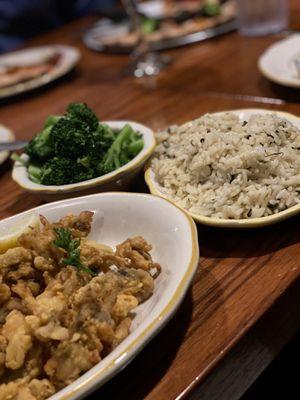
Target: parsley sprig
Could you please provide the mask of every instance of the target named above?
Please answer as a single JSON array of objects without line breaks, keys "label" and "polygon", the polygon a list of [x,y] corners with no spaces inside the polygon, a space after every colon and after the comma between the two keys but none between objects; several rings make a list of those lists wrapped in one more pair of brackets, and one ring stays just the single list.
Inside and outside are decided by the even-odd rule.
[{"label": "parsley sprig", "polygon": [[53,242],[54,245],[63,249],[67,252],[67,256],[61,260],[61,265],[65,266],[70,265],[75,267],[83,272],[87,273],[95,277],[97,274],[89,268],[84,265],[80,259],[80,251],[79,247],[80,243],[80,238],[73,239],[70,229],[62,227],[57,228],[53,228],[56,234],[56,238]]}]

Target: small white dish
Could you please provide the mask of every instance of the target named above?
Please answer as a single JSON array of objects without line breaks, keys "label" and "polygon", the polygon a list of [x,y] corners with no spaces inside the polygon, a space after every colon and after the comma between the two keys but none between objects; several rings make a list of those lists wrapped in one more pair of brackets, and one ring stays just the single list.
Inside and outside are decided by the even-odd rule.
[{"label": "small white dish", "polygon": [[[48,186],[32,182],[29,178],[26,167],[22,166],[19,162],[15,162],[12,173],[12,178],[24,189],[28,191],[39,195],[47,201],[51,201],[64,198],[99,192],[114,190],[124,190],[142,168],[147,159],[151,156],[156,144],[153,131],[149,128],[141,124],[130,121],[104,121],[114,130],[121,130],[127,122],[135,131],[141,133],[144,141],[144,148],[129,162],[116,170],[104,175],[88,180],[72,184],[56,186],[52,185]],[[28,157],[23,153],[22,157],[25,161]]]},{"label": "small white dish", "polygon": [[298,88],[300,88],[300,72],[297,66],[297,60],[300,60],[300,34],[295,34],[277,42],[267,48],[263,54],[258,58],[258,67],[263,75],[270,80],[281,85]]},{"label": "small white dish", "polygon": [[38,62],[46,56],[55,53],[60,53],[60,58],[56,65],[52,68],[50,72],[27,81],[18,83],[4,88],[0,88],[0,99],[23,93],[47,84],[68,73],[72,69],[73,69],[80,59],[80,53],[78,49],[74,47],[63,45],[50,45],[46,46],[43,46],[28,48],[5,54],[0,56],[0,65],[18,65],[22,66],[31,65]]},{"label": "small white dish", "polygon": [[[0,142],[11,142],[15,140],[15,138],[13,132],[5,126],[1,124],[0,125]],[[7,159],[9,155],[9,151],[4,151],[0,152],[0,165]]]},{"label": "small white dish", "polygon": [[102,385],[127,365],[142,349],[163,327],[174,314],[187,291],[198,266],[199,253],[196,226],[191,218],[169,202],[157,197],[146,194],[120,193],[114,192],[94,195],[66,200],[41,206],[6,219],[0,222],[0,228],[8,230],[17,225],[27,216],[34,212],[43,215],[51,221],[55,221],[69,213],[78,213],[84,210],[94,211],[94,220],[89,238],[93,240],[113,246],[132,236],[141,235],[153,246],[152,254],[155,261],[161,264],[163,270],[156,280],[154,293],[147,301],[136,308],[130,335],[98,364],[68,386],[55,394],[48,400],[73,400],[82,398],[93,390]]},{"label": "small white dish", "polygon": [[[216,227],[233,228],[253,228],[270,225],[283,220],[300,213],[300,204],[298,204],[278,213],[260,218],[238,219],[220,219],[211,217],[207,217],[199,214],[195,214],[184,210],[187,213],[197,222],[202,224]],[[214,115],[221,115],[230,112],[235,114],[243,121],[249,120],[250,116],[254,114],[259,114],[272,113],[288,120],[300,129],[300,118],[292,114],[285,112],[279,112],[274,110],[258,109],[238,109],[236,110],[231,110],[214,113]],[[178,207],[182,209],[174,200],[164,193],[162,188],[156,180],[154,171],[149,165],[145,173],[145,180],[150,190],[151,194],[159,196],[168,200]]]}]

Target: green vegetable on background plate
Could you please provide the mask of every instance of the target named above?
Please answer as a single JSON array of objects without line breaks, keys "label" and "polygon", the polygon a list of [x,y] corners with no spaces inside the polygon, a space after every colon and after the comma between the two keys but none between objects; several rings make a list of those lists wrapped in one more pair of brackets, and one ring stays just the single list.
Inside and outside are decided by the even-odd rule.
[{"label": "green vegetable on background plate", "polygon": [[219,1],[215,0],[206,0],[203,5],[201,11],[204,16],[213,17],[221,14],[221,6]]},{"label": "green vegetable on background plate", "polygon": [[118,132],[113,131],[108,125],[100,123],[96,115],[85,103],[71,103],[63,116],[49,116],[46,121],[43,130],[34,137],[25,148],[25,152],[29,157],[28,163],[14,153],[11,158],[26,165],[29,177],[34,182],[46,185],[62,185],[80,182],[97,177],[115,170],[132,160],[145,146],[141,135],[133,130],[128,123]]},{"label": "green vegetable on background plate", "polygon": [[142,32],[144,35],[148,35],[152,33],[158,29],[159,25],[159,21],[153,18],[150,18],[145,16],[141,16],[141,28]]}]

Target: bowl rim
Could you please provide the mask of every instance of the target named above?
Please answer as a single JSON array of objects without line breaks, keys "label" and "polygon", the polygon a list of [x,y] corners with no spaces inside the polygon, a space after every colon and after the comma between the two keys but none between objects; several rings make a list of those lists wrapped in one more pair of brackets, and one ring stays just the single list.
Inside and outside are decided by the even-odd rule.
[{"label": "bowl rim", "polygon": [[[133,198],[136,197],[153,198],[156,200],[166,202],[177,209],[177,211],[184,219],[187,223],[190,231],[191,253],[189,260],[186,263],[187,267],[175,290],[173,295],[157,317],[152,320],[139,335],[139,336],[129,343],[127,347],[122,352],[122,354],[117,354],[106,366],[99,370],[94,372],[92,376],[87,378],[83,383],[68,391],[68,386],[62,389],[67,391],[59,396],[59,391],[49,398],[53,399],[66,400],[76,399],[92,391],[97,384],[102,385],[120,371],[117,367],[114,371],[113,367],[118,364],[118,360],[122,357],[122,365],[126,366],[135,356],[153,337],[157,333],[162,329],[175,313],[177,309],[184,297],[198,268],[199,262],[199,250],[197,229],[195,223],[191,217],[179,207],[168,200],[146,193],[114,191],[115,192],[109,192],[93,194],[54,202],[35,207],[1,220],[0,223],[31,212],[37,211],[42,213],[45,208],[51,209],[68,202],[84,200],[93,197],[106,197],[119,195]],[[101,376],[104,378],[101,382],[97,382]]]},{"label": "bowl rim", "polygon": [[[113,129],[118,129],[128,123],[136,130],[142,133],[143,136],[148,138],[151,142],[147,145],[144,140],[144,147],[134,158],[124,165],[109,173],[95,178],[75,183],[55,186],[56,185],[48,185],[50,186],[35,183],[30,180],[27,174],[26,167],[22,165],[17,161],[14,162],[12,173],[12,179],[25,190],[35,193],[52,194],[60,194],[74,192],[87,189],[111,182],[118,179],[128,172],[131,172],[140,167],[151,155],[156,145],[156,142],[153,130],[149,127],[134,121],[120,120],[110,120],[108,121],[103,121],[100,123],[109,125]],[[25,159],[26,155],[22,153],[21,157]]]},{"label": "bowl rim", "polygon": [[[145,171],[144,178],[151,194],[155,195],[169,201],[191,216],[197,223],[215,227],[228,228],[253,228],[267,226],[282,221],[299,213],[300,213],[300,204],[295,205],[277,213],[267,216],[248,219],[220,219],[204,216],[190,212],[179,205],[172,199],[158,189],[158,185],[154,178],[154,174],[149,162]],[[218,115],[230,112],[238,114],[243,112],[250,113],[263,113],[276,114],[286,118],[290,121],[297,121],[300,128],[300,117],[288,112],[261,108],[243,108],[239,109],[220,111],[210,114]]]}]

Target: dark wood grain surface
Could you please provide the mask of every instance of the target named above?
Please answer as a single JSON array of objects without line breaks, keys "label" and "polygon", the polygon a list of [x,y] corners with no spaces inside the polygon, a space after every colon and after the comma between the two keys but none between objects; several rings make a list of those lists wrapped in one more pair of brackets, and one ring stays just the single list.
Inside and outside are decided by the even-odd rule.
[{"label": "dark wood grain surface", "polygon": [[[299,216],[267,228],[244,231],[219,229],[198,226],[201,257],[199,269],[192,286],[177,314],[167,326],[128,367],[91,397],[97,399],[180,399],[188,395],[193,399],[237,399],[247,388],[300,327],[299,304],[300,241]],[[70,101],[86,101],[97,113],[101,119],[131,119],[147,124],[156,130],[175,123],[180,123],[199,116],[203,113],[240,108],[268,108],[300,114],[300,90],[283,88],[269,82],[261,76],[256,66],[257,58],[266,47],[285,35],[260,38],[244,38],[234,33],[204,43],[169,51],[174,63],[156,79],[141,82],[122,76],[121,72],[128,61],[128,57],[97,54],[85,49],[80,38],[83,31],[93,22],[95,18],[86,18],[34,40],[30,44],[66,43],[78,47],[82,53],[82,59],[74,72],[47,87],[0,103],[0,122],[10,127],[19,139],[28,139],[40,129],[47,115],[61,113]],[[38,198],[21,190],[11,179],[11,165],[8,160],[0,169],[0,217],[5,218],[42,203]],[[299,6],[293,1],[292,29],[300,28]],[[147,191],[141,176],[132,190]]]}]

